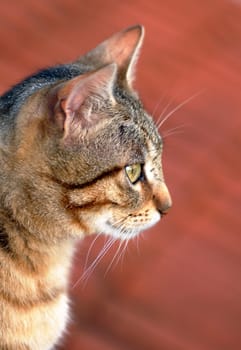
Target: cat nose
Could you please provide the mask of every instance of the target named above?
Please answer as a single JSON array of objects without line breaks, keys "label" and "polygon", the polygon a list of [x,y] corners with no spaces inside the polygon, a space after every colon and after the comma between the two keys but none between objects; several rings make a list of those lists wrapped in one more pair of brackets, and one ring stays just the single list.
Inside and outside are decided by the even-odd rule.
[{"label": "cat nose", "polygon": [[162,185],[157,188],[153,195],[153,200],[155,204],[157,209],[162,215],[165,214],[172,205],[172,202],[170,194],[166,185],[164,184],[166,183],[162,183]]}]

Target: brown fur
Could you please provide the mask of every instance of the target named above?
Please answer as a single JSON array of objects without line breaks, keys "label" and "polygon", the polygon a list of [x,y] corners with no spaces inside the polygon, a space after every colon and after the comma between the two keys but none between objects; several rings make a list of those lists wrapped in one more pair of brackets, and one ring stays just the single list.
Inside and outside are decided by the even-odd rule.
[{"label": "brown fur", "polygon": [[[0,118],[1,122],[0,139],[0,318],[0,349],[26,349],[41,350],[50,349],[59,339],[65,329],[68,315],[67,285],[75,239],[101,231],[121,239],[128,239],[157,222],[171,204],[169,193],[163,179],[161,164],[162,142],[153,122],[144,109],[132,87],[135,65],[143,37],[143,28],[137,26],[116,34],[76,62],[41,72],[27,79],[0,98]],[[134,184],[128,179],[125,166],[141,163],[143,173]]]}]

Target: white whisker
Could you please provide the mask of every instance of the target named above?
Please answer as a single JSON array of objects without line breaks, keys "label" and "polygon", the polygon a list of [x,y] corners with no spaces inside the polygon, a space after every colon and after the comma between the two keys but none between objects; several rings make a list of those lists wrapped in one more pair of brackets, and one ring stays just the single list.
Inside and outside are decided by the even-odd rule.
[{"label": "white whisker", "polygon": [[155,117],[155,114],[159,107],[166,98],[167,94],[168,93],[164,93],[161,97],[160,99],[156,104],[151,115],[154,117]]},{"label": "white whisker", "polygon": [[123,217],[116,221],[113,221],[113,225],[117,228],[121,228],[123,223],[127,218],[127,216]]},{"label": "white whisker", "polygon": [[186,124],[182,124],[180,125],[175,127],[167,130],[163,131],[161,135],[163,137],[161,138],[166,138],[166,137],[174,134],[178,134],[184,132],[184,128],[188,125]]},{"label": "white whisker", "polygon": [[87,267],[88,262],[91,252],[91,251],[94,245],[98,239],[102,234],[98,234],[93,240],[94,241],[92,241],[87,253],[84,266],[84,271]]},{"label": "white whisker", "polygon": [[182,130],[177,131],[179,130],[171,132],[170,133],[166,133],[166,134],[162,136],[162,139],[165,139],[170,136],[182,134],[185,132]]},{"label": "white whisker", "polygon": [[150,114],[154,117],[156,112],[160,105],[162,101],[162,97],[157,103],[153,110],[152,114]]},{"label": "white whisker", "polygon": [[158,126],[161,122],[164,114],[167,112],[168,108],[172,105],[173,102],[173,98],[172,101],[171,99],[163,109],[160,115],[155,123],[157,128],[158,130],[159,128],[159,126]]},{"label": "white whisker", "polygon": [[109,268],[107,268],[105,273],[104,276],[106,276],[110,270],[113,264],[115,259],[116,259],[119,253],[124,241],[120,241],[119,244],[119,245],[108,267]]},{"label": "white whisker", "polygon": [[123,265],[123,258],[124,258],[127,246],[128,246],[129,240],[125,240],[121,241],[121,246],[122,250],[119,250],[119,255],[116,260],[115,265],[116,267],[119,263],[121,259],[122,260],[121,265],[122,267]]},{"label": "white whisker", "polygon": [[158,130],[174,113],[180,109],[185,105],[195,98],[200,95],[203,91],[201,91],[199,92],[194,94],[190,97],[186,99],[182,102],[176,107],[167,114],[160,122],[157,126]]},{"label": "white whisker", "polygon": [[121,262],[123,266],[124,261],[124,257],[126,252],[128,252],[129,245],[128,244],[128,240],[125,245],[125,248],[122,255],[122,262]]},{"label": "white whisker", "polygon": [[115,266],[117,266],[118,265],[121,258],[122,258],[122,266],[123,264],[123,260],[127,246],[128,246],[129,240],[123,240],[122,242],[122,246],[123,246],[117,259],[116,260]]},{"label": "white whisker", "polygon": [[83,273],[81,277],[76,281],[72,287],[73,288],[75,288],[81,281],[86,283],[91,274],[98,264],[103,258],[109,250],[113,245],[115,243],[116,239],[112,237],[110,237],[106,243],[104,245],[100,252],[95,259],[91,264]]}]

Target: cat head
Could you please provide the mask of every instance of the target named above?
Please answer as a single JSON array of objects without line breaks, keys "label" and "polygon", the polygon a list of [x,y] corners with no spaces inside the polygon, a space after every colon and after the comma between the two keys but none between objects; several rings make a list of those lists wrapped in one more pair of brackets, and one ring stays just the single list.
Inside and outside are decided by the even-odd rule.
[{"label": "cat head", "polygon": [[[162,140],[153,121],[144,108],[132,86],[137,59],[143,39],[144,32],[142,27],[135,26],[115,35],[72,64],[58,69],[68,69],[69,76],[46,85],[32,94],[21,107],[17,117],[16,128],[14,139],[14,175],[18,182],[18,196],[13,206],[15,215],[23,226],[30,225],[33,232],[40,231],[40,227],[56,238],[70,235],[75,236],[100,232],[122,239],[128,239],[157,223],[171,205],[170,195],[164,181],[161,162],[162,148]],[[68,78],[74,70],[73,77]]]}]

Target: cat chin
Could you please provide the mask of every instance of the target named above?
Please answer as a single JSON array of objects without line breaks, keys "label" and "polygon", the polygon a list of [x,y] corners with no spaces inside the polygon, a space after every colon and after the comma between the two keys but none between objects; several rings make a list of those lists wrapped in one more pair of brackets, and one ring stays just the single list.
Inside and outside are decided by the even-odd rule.
[{"label": "cat chin", "polygon": [[129,240],[135,237],[141,233],[144,229],[142,228],[135,228],[121,229],[123,230],[113,227],[110,222],[105,225],[107,226],[105,231],[103,232],[106,234],[111,236],[116,239],[124,241]]},{"label": "cat chin", "polygon": [[137,227],[124,225],[121,227],[117,226],[112,222],[114,221],[112,218],[108,217],[101,216],[100,218],[95,221],[97,228],[98,232],[102,232],[103,234],[111,236],[116,239],[121,240],[128,240],[133,238],[140,234],[143,231],[150,228],[156,224],[161,218],[161,216],[159,212],[155,211],[152,216],[151,220],[145,223],[141,223],[141,225],[135,226]]}]

